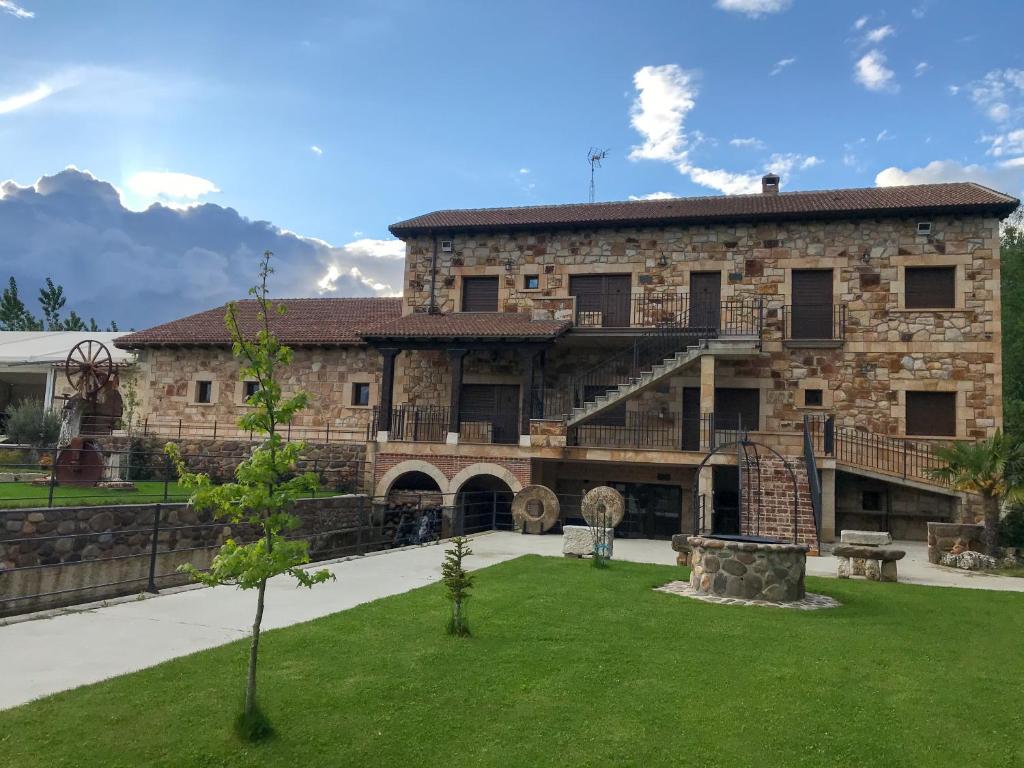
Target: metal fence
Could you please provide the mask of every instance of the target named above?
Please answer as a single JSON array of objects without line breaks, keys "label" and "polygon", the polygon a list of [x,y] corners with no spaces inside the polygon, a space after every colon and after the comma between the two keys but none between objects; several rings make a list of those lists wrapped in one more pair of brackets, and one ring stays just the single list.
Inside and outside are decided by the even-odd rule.
[{"label": "metal fence", "polygon": [[[48,508],[77,505],[166,503],[187,500],[187,493],[177,485],[177,471],[164,452],[132,448],[113,450],[102,448],[45,448],[0,446],[0,509],[33,507]],[[337,459],[301,458],[296,467],[296,472],[311,472],[316,475],[324,492],[356,492],[362,489],[366,466],[365,459]],[[235,468],[244,457],[202,453],[182,455],[189,470],[207,472],[216,483],[233,479]]]},{"label": "metal fence", "polygon": [[[236,417],[191,420],[182,418],[146,417],[135,424],[131,432],[132,438],[164,438],[176,440],[195,439],[258,441],[262,439],[260,434],[239,429]],[[286,439],[321,444],[360,441],[364,438],[365,426],[338,427],[330,424],[318,425],[282,424],[279,431]],[[99,415],[82,415],[78,432],[83,437],[116,436],[127,437],[125,418]]]}]

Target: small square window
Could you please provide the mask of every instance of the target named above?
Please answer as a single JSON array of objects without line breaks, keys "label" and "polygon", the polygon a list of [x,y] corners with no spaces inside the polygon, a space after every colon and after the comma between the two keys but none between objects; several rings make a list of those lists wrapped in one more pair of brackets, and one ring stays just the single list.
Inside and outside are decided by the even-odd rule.
[{"label": "small square window", "polygon": [[539,289],[539,275],[533,274],[524,275],[524,289],[530,290]]},{"label": "small square window", "polygon": [[196,382],[195,395],[195,402],[200,403],[207,404],[212,402],[212,381],[201,380]]},{"label": "small square window", "polygon": [[932,226],[930,222],[919,222],[917,225],[917,233],[920,235],[930,235],[931,233]]},{"label": "small square window", "polygon": [[352,388],[352,400],[351,404],[354,406],[369,406],[370,383],[353,383]]},{"label": "small square window", "polygon": [[882,511],[881,500],[881,494],[877,491],[862,491],[862,502],[861,506],[863,511]]},{"label": "small square window", "polygon": [[246,400],[247,400],[256,394],[259,390],[259,383],[256,381],[244,381],[244,396]]},{"label": "small square window", "polygon": [[806,389],[804,392],[804,405],[808,407],[819,407],[823,405],[823,389]]}]

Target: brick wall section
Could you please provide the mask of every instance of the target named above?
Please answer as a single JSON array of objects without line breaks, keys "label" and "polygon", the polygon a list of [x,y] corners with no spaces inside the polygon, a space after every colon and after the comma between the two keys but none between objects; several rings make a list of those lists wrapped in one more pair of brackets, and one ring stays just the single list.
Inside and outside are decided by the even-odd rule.
[{"label": "brick wall section", "polygon": [[[741,533],[749,535],[760,535],[788,542],[792,542],[794,498],[792,478],[780,459],[772,455],[761,454],[759,474],[752,461],[744,470],[750,477],[750,495],[746,495],[748,486],[745,478],[741,488],[743,496],[743,516],[741,520]],[[786,457],[796,476],[798,495],[797,543],[809,545],[813,550],[818,548],[818,544],[806,468],[802,458]],[[755,474],[760,476],[760,486],[757,485]]]},{"label": "brick wall section", "polygon": [[[374,487],[386,473],[397,465],[410,460],[422,460],[436,467],[449,481],[462,470],[475,464],[482,463],[496,464],[505,468],[510,472],[525,486],[531,484],[531,463],[529,459],[498,459],[487,457],[457,456],[451,455],[437,455],[418,457],[402,454],[379,453],[376,458],[374,469]],[[442,491],[454,491],[458,489],[442,489]]]},{"label": "brick wall section", "polygon": [[[366,444],[359,442],[334,442],[327,444],[306,441],[298,469],[302,471],[316,471],[325,489],[348,492],[364,491],[365,478]],[[174,440],[181,450],[191,471],[208,473],[216,480],[231,480],[237,465],[250,455],[255,443],[245,440],[218,440],[186,437],[180,441]],[[154,479],[163,479],[163,467],[159,465],[163,448],[168,441],[163,438],[147,438],[142,441],[143,450],[152,454],[148,460],[157,464],[153,475]],[[103,447],[118,451],[127,450],[127,439],[123,437],[106,437],[99,439]],[[144,479],[137,474],[135,479]]]}]

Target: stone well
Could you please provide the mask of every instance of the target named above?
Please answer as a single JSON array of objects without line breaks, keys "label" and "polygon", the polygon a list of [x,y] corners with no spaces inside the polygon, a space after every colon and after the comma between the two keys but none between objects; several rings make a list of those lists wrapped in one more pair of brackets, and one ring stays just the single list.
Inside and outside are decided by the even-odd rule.
[{"label": "stone well", "polygon": [[801,544],[772,543],[708,537],[692,536],[687,539],[692,548],[692,568],[690,586],[697,594],[777,602],[801,601],[805,596],[806,555],[809,547]]}]

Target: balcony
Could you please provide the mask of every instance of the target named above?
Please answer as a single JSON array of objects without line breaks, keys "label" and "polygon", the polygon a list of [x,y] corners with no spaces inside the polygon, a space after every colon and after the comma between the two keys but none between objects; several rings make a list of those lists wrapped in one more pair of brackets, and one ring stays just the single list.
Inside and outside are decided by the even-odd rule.
[{"label": "balcony", "polygon": [[691,301],[689,294],[667,291],[658,291],[641,294],[614,293],[610,292],[575,294],[574,324],[575,329],[593,331],[610,331],[634,329],[656,329],[689,330],[703,339],[724,336],[759,336],[763,321],[763,302],[759,297]]},{"label": "balcony", "polygon": [[847,308],[845,304],[798,304],[781,306],[781,326],[783,342],[788,346],[799,347],[837,347],[842,345],[846,337]]},{"label": "balcony", "polygon": [[[413,442],[444,443],[448,441],[451,413],[450,406],[403,404],[391,409],[390,429],[388,439],[394,442]],[[458,438],[459,443],[494,444],[516,444],[519,440],[519,421],[517,412],[508,413],[486,412],[464,409],[460,412]],[[376,438],[380,422],[380,410],[375,406],[366,439],[372,440]]]}]

